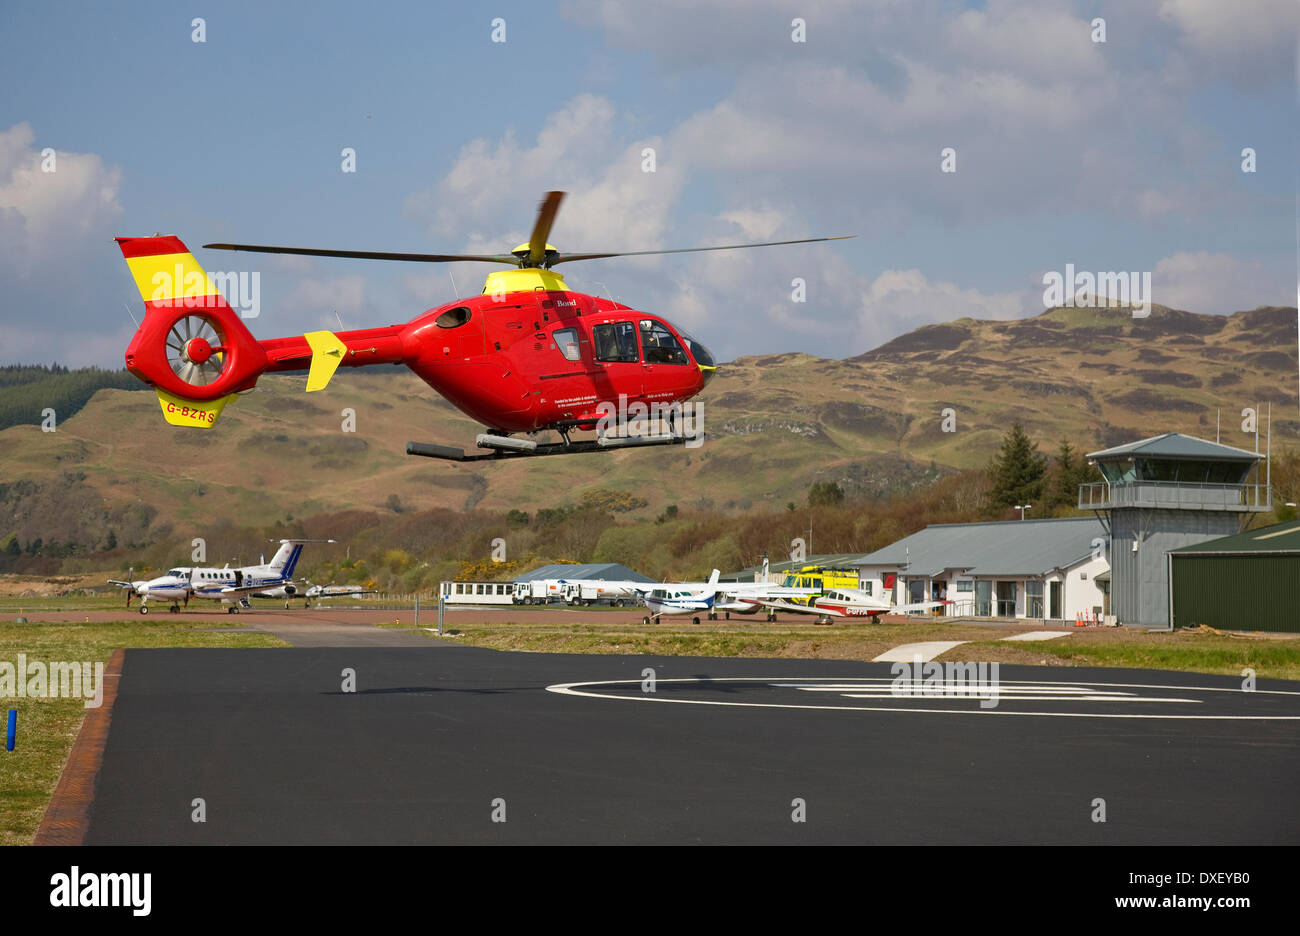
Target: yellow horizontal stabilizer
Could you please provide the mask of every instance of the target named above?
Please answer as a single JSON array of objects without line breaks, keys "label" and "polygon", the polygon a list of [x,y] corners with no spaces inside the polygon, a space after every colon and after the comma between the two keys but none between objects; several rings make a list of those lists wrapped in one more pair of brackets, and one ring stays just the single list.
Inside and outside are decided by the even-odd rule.
[{"label": "yellow horizontal stabilizer", "polygon": [[334,333],[326,330],[307,333],[304,336],[313,352],[306,390],[312,392],[325,389],[342,360],[348,348]]},{"label": "yellow horizontal stabilizer", "polygon": [[211,401],[194,401],[175,396],[155,387],[164,417],[169,424],[179,426],[210,428],[216,421],[225,406],[236,397],[234,393]]}]

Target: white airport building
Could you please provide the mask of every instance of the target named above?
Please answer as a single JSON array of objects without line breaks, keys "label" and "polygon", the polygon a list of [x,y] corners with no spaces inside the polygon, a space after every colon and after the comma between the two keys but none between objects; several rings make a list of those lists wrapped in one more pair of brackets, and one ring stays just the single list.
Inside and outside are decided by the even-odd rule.
[{"label": "white airport building", "polygon": [[861,589],[901,604],[933,600],[952,600],[944,610],[950,616],[1033,619],[1071,623],[1081,614],[1099,619],[1108,612],[1108,532],[1097,518],[1068,518],[933,525],[856,560]]}]

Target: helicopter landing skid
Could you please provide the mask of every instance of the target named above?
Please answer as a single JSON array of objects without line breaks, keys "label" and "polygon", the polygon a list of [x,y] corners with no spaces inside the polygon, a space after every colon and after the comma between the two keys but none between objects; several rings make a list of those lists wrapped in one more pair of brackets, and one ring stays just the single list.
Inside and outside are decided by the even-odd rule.
[{"label": "helicopter landing skid", "polygon": [[701,444],[703,435],[681,436],[665,434],[644,436],[603,437],[593,440],[541,443],[501,436],[480,435],[476,441],[480,448],[491,449],[490,453],[467,454],[463,449],[429,443],[407,442],[406,454],[460,462],[495,460],[513,458],[617,451],[621,449],[662,445]]}]

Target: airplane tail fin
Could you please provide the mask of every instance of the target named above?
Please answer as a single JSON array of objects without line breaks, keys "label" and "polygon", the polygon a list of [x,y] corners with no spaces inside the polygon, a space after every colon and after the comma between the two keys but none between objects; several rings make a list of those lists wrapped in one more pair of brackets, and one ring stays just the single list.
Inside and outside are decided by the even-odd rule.
[{"label": "airplane tail fin", "polygon": [[708,584],[711,586],[716,586],[720,578],[720,570],[715,568],[712,571]]},{"label": "airplane tail fin", "polygon": [[118,237],[117,241],[146,307],[146,314],[125,353],[126,368],[156,389],[165,419],[173,425],[211,427],[237,391],[251,388],[268,364],[265,352],[182,241],[174,236]]},{"label": "airplane tail fin", "polygon": [[269,566],[270,570],[285,580],[291,579],[301,556],[305,543],[335,543],[334,539],[300,539],[281,539],[279,547]]},{"label": "airplane tail fin", "polygon": [[270,565],[270,569],[279,576],[285,579],[291,578],[304,546],[301,542],[286,540],[281,545]]}]

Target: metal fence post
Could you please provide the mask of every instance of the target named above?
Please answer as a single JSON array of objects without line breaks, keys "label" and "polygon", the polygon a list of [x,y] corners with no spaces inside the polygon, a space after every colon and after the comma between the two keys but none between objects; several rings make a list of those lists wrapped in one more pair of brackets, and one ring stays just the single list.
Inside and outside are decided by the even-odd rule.
[{"label": "metal fence post", "polygon": [[414,597],[414,625],[417,629],[419,626],[419,595],[417,592]]},{"label": "metal fence post", "polygon": [[438,605],[438,635],[443,637],[443,619],[445,603],[445,597],[440,593]]}]

